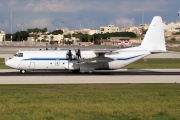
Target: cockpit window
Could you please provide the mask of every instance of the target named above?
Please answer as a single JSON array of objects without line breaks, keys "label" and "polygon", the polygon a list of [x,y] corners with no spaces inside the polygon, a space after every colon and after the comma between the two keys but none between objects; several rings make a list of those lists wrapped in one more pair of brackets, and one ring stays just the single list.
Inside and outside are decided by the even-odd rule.
[{"label": "cockpit window", "polygon": [[23,57],[23,53],[18,53],[18,57]]},{"label": "cockpit window", "polygon": [[17,57],[23,57],[23,53],[18,53],[13,56]]},{"label": "cockpit window", "polygon": [[17,55],[19,54],[14,54],[15,57],[19,56]]}]

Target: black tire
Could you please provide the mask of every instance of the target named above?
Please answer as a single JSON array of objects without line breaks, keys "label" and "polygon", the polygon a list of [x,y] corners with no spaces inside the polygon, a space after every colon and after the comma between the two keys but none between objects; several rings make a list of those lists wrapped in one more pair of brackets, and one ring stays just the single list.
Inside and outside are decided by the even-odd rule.
[{"label": "black tire", "polygon": [[26,70],[20,70],[21,75],[22,74],[25,74],[26,72]]},{"label": "black tire", "polygon": [[73,73],[79,73],[79,70],[72,70]]}]

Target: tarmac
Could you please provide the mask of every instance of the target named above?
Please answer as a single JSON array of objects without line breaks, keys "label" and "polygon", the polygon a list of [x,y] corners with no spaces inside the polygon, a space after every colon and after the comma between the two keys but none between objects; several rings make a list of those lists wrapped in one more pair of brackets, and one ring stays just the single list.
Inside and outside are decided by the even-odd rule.
[{"label": "tarmac", "polygon": [[25,74],[21,74],[20,75],[19,70],[14,70],[11,69],[7,70],[0,70],[0,84],[83,84],[112,83],[163,83],[180,83],[180,69],[121,69],[113,71],[98,71],[90,74],[86,73],[79,73],[75,74],[69,71],[64,71],[58,72],[60,71],[52,72],[30,72]]}]

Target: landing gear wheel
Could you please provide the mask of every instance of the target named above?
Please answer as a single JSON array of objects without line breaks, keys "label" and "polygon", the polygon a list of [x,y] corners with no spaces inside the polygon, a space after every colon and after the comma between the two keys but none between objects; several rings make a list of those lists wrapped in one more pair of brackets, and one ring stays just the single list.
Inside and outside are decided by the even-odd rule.
[{"label": "landing gear wheel", "polygon": [[26,73],[26,70],[20,70],[21,75],[22,74]]},{"label": "landing gear wheel", "polygon": [[91,72],[93,71],[88,71],[89,74],[93,73]]},{"label": "landing gear wheel", "polygon": [[79,70],[72,70],[73,73],[79,73]]}]

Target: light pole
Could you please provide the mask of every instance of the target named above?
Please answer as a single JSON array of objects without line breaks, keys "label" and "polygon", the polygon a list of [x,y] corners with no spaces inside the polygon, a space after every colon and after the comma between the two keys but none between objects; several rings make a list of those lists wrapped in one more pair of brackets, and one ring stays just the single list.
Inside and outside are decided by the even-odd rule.
[{"label": "light pole", "polygon": [[64,24],[63,26],[64,22],[60,22],[62,23],[62,30],[64,26]]},{"label": "light pole", "polygon": [[23,31],[23,26],[24,24],[22,22],[21,27],[21,31]]},{"label": "light pole", "polygon": [[10,39],[12,44],[12,4],[11,6],[11,14],[10,19],[11,17],[11,24],[10,22],[11,26],[11,36],[10,34],[11,38]]},{"label": "light pole", "polygon": [[180,23],[180,15],[179,17],[180,13],[180,9],[178,13],[179,21]]},{"label": "light pole", "polygon": [[144,24],[144,8],[142,11],[142,24]]},{"label": "light pole", "polygon": [[[63,32],[63,47],[65,43],[64,40],[64,30],[62,30]],[[62,29],[64,26],[64,24],[63,26],[64,22],[60,22],[62,23]]]}]

